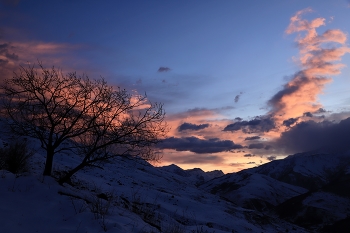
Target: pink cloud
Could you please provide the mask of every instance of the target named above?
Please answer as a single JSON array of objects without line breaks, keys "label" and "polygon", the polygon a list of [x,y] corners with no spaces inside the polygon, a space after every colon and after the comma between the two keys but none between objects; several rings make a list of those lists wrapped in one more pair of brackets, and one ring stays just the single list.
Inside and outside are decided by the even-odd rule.
[{"label": "pink cloud", "polygon": [[[281,125],[284,120],[291,118],[297,118],[302,116],[306,112],[314,112],[323,106],[318,101],[318,95],[322,93],[326,84],[333,80],[331,76],[339,74],[341,69],[346,65],[339,62],[346,53],[350,53],[350,48],[346,46],[347,37],[345,33],[338,29],[328,30],[319,36],[316,29],[321,26],[325,26],[325,18],[319,18],[309,21],[302,18],[302,14],[313,11],[309,8],[297,12],[290,20],[290,23],[286,30],[286,34],[299,33],[296,41],[300,52],[299,63],[301,67],[301,71],[297,72],[289,82],[285,84],[282,90],[275,94],[269,102],[272,109],[270,113],[274,116],[277,124]],[[285,130],[283,127],[279,130]],[[330,44],[333,47],[329,48]]]}]

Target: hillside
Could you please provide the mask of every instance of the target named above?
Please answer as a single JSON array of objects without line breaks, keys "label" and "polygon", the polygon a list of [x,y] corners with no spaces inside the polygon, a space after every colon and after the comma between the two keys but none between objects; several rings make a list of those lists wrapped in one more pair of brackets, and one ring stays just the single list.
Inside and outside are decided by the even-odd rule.
[{"label": "hillside", "polygon": [[[283,219],[316,232],[348,232],[350,228],[348,217],[350,213],[350,153],[338,154],[333,154],[317,152],[308,152],[292,155],[282,160],[278,160],[250,169],[235,173],[230,174],[211,180],[199,187],[202,189],[225,198],[243,207],[260,211],[270,215],[276,215]],[[342,226],[340,231],[338,228],[339,223]]]},{"label": "hillside", "polygon": [[[214,232],[218,233],[227,232],[307,232],[302,228],[288,222],[255,210],[244,208],[221,197],[197,188],[198,181],[204,181],[212,176],[220,175],[220,172],[206,173],[198,169],[185,171],[174,165],[167,167],[157,168],[142,160],[124,157],[120,157],[112,163],[107,163],[100,167],[78,172],[70,184],[58,185],[54,178],[41,176],[44,159],[44,153],[37,142],[33,140],[28,140],[29,145],[36,152],[30,160],[30,171],[18,176],[4,170],[0,171],[1,186],[0,191],[1,198],[0,225],[1,232],[124,232]],[[72,154],[58,154],[55,158],[54,168],[56,176],[76,162],[76,157]],[[2,137],[3,143],[11,139]]]}]

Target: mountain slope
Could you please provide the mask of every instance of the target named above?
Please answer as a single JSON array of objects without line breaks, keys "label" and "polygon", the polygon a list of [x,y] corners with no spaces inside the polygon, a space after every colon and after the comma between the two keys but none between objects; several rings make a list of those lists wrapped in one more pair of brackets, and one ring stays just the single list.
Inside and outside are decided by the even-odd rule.
[{"label": "mountain slope", "polygon": [[329,183],[333,176],[338,174],[341,171],[349,167],[350,163],[350,156],[346,154],[334,154],[324,153],[309,152],[305,153],[299,153],[288,157],[282,160],[276,160],[258,167],[252,168],[251,172],[267,175],[280,181],[294,185],[303,187],[310,190],[317,189]]},{"label": "mountain slope", "polygon": [[248,170],[228,175],[215,179],[206,183],[201,186],[203,189],[226,198],[237,205],[247,208],[260,210],[261,211],[272,206],[275,206],[293,197],[301,194],[307,192],[307,189],[300,187],[291,185],[274,179],[266,175],[251,172]]},{"label": "mountain slope", "polygon": [[290,222],[309,229],[313,231],[323,229],[333,229],[338,222],[343,225],[350,213],[350,154],[333,154],[309,152],[307,153],[301,153],[290,156],[282,160],[278,160],[253,168],[219,177],[202,184],[200,188],[228,199],[233,202],[242,207],[256,210],[264,212],[268,214],[276,214],[281,218]]},{"label": "mountain slope", "polygon": [[186,181],[188,181],[192,182],[197,185],[201,184],[214,178],[219,177],[224,175],[224,174],[221,170],[217,170],[206,172],[199,168],[184,170],[176,165],[172,164],[170,165],[156,168],[162,171],[164,171],[175,174],[182,177],[186,177]]},{"label": "mountain slope", "polygon": [[[178,175],[160,168],[156,168],[143,160],[121,156],[112,162],[101,164],[101,168],[84,169],[73,176],[71,184],[58,185],[54,178],[41,176],[44,160],[44,152],[36,140],[28,140],[29,144],[36,152],[30,162],[31,171],[20,176],[16,176],[6,171],[0,171],[0,194],[2,202],[0,206],[0,232],[110,232],[119,232],[123,233],[134,232],[214,232],[218,233],[229,232],[307,232],[302,228],[275,217],[268,216],[262,213],[242,208],[213,194],[205,192],[197,188],[193,181],[186,176]],[[54,165],[54,176],[59,176],[61,172],[77,163],[79,159],[73,154],[56,154]],[[11,140],[2,136],[2,141]]]}]

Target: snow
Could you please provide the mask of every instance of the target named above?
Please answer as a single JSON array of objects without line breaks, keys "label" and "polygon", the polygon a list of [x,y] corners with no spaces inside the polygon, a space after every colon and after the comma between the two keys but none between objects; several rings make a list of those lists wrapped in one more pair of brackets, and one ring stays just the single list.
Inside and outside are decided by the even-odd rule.
[{"label": "snow", "polygon": [[186,181],[188,181],[198,185],[210,180],[224,175],[224,174],[221,170],[217,170],[206,172],[199,168],[184,170],[176,165],[175,164],[171,164],[171,165],[160,167],[157,169],[164,171],[166,171],[170,173],[175,174],[182,177],[187,177]]},{"label": "snow", "polygon": [[[290,198],[307,192],[308,190],[304,188],[291,185],[274,179],[268,176],[262,174],[245,172],[237,173],[230,174],[220,178],[212,180],[201,186],[203,188],[208,191],[216,190],[220,195],[225,197],[231,201],[241,206],[248,201],[252,199],[258,199],[271,204],[275,206]],[[232,184],[227,187],[222,186],[223,183]],[[235,186],[237,188],[231,188]]]},{"label": "snow", "polygon": [[[331,193],[320,191],[321,192],[316,192],[306,198],[302,203],[306,206],[310,206],[315,207],[321,209],[327,210],[328,213],[332,213],[334,219],[343,219],[350,215],[350,210],[349,208],[350,204],[350,200],[347,198],[342,197]],[[338,210],[336,211],[333,210]]]},{"label": "snow", "polygon": [[348,169],[350,166],[350,154],[333,154],[321,152],[308,152],[304,153],[300,153],[293,155],[281,160],[276,160],[258,167],[250,168],[250,172],[262,174],[266,175],[280,181],[309,189],[320,188],[328,183],[333,175],[340,172],[344,169]]},{"label": "snow", "polygon": [[58,232],[101,232],[101,228],[97,224],[93,224],[93,214],[88,212],[81,214],[76,214],[70,202],[69,198],[62,196],[58,194],[59,187],[56,182],[51,178],[46,177],[41,181],[31,176],[22,176],[18,177],[5,171],[1,171],[1,198],[2,202],[0,206],[1,232]]},{"label": "snow", "polygon": [[[65,184],[60,186],[54,178],[42,176],[45,153],[37,141],[28,139],[31,148],[36,152],[30,162],[31,170],[27,173],[17,176],[4,170],[0,171],[0,194],[1,198],[0,213],[0,232],[12,233],[33,232],[117,232],[125,233],[142,232],[197,232],[279,232],[284,231],[307,232],[301,228],[282,220],[266,216],[258,212],[245,209],[197,187],[196,184],[199,174],[208,179],[211,175],[215,177],[221,173],[215,172],[206,176],[205,172],[198,170],[179,172],[186,175],[177,174],[180,170],[174,165],[164,168],[157,168],[142,160],[124,157],[120,157],[112,162],[103,164],[103,169],[95,168],[82,170],[75,175],[72,180],[73,185]],[[56,154],[54,164],[54,174],[56,175],[77,163],[79,159],[73,153]],[[257,188],[263,188],[264,182],[269,179],[265,176],[252,176],[256,180],[244,189],[243,196]],[[0,138],[5,142],[10,139],[3,136]]]}]

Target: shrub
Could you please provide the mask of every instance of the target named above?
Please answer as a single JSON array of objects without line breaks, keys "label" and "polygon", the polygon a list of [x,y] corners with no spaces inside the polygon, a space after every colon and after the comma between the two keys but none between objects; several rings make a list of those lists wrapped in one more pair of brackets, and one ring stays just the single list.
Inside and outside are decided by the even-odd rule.
[{"label": "shrub", "polygon": [[114,198],[111,197],[106,200],[97,196],[93,195],[92,194],[90,201],[89,206],[88,206],[90,210],[94,215],[95,219],[104,219],[110,212],[113,206],[113,204]]},{"label": "shrub", "polygon": [[91,212],[93,213],[96,220],[99,220],[100,225],[105,232],[108,230],[107,225],[106,217],[112,210],[114,205],[115,197],[113,193],[109,195],[103,194],[104,193],[97,195],[92,195],[88,206]]},{"label": "shrub", "polygon": [[27,140],[22,140],[24,141],[16,141],[2,148],[0,148],[0,169],[8,170],[12,173],[17,174],[22,173],[28,171],[28,160],[34,153],[35,152],[29,150],[27,144]]},{"label": "shrub", "polygon": [[185,233],[186,231],[184,226],[180,224],[175,222],[175,223],[170,224],[162,227],[162,232],[165,233]]}]

